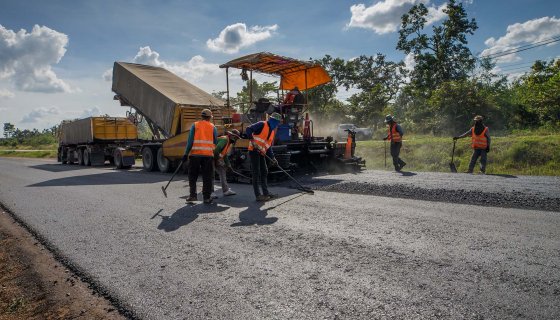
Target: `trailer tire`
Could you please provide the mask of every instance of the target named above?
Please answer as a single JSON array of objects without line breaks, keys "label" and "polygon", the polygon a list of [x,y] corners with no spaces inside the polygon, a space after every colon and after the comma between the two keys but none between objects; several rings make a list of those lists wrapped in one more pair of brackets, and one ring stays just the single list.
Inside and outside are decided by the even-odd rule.
[{"label": "trailer tire", "polygon": [[76,157],[78,158],[77,161],[78,165],[84,166],[84,157],[83,150],[79,149],[76,151],[78,156]]},{"label": "trailer tire", "polygon": [[91,162],[90,151],[89,153],[88,149],[84,149],[83,152],[83,164],[86,166],[91,166]]},{"label": "trailer tire", "polygon": [[145,170],[150,172],[156,170],[157,160],[154,154],[154,151],[151,147],[147,146],[149,147],[144,147],[142,151],[142,158],[143,166]]},{"label": "trailer tire", "polygon": [[168,160],[163,154],[163,147],[160,147],[157,152],[157,162],[159,170],[159,171],[163,173],[167,173],[171,171],[171,161]]}]

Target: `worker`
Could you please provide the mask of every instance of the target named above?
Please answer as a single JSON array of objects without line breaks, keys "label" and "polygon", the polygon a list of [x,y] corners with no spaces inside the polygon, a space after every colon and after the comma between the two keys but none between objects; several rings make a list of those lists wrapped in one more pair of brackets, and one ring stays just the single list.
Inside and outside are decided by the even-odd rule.
[{"label": "worker", "polygon": [[[231,169],[231,165],[228,158],[228,154],[231,147],[235,145],[236,141],[240,138],[240,132],[236,129],[232,129],[234,130],[228,131],[226,135],[218,137],[217,142],[216,148],[214,150],[214,161],[215,169],[218,173],[220,180],[222,188],[222,192],[224,196],[236,195],[236,192],[229,188],[226,175],[227,169]],[[217,195],[213,192],[211,198],[217,198]]]},{"label": "worker", "polygon": [[[269,117],[267,121],[261,121],[249,126],[246,130],[247,137],[251,140],[248,148],[251,161],[252,180],[255,196],[257,201],[266,201],[274,197],[268,190],[267,181],[268,167],[267,169],[266,157],[272,160],[272,165],[277,167],[278,163],[275,158],[271,147],[274,140],[276,130],[283,117],[278,113],[274,112]],[[259,188],[259,187],[259,181],[262,188],[262,195]]]},{"label": "worker", "polygon": [[473,150],[467,173],[471,173],[472,175],[477,160],[480,156],[480,170],[482,174],[486,174],[487,154],[490,150],[490,144],[491,140],[488,132],[488,128],[483,123],[483,116],[478,115],[473,118],[474,125],[468,131],[461,135],[453,138],[455,140],[471,135],[471,143]]},{"label": "worker", "polygon": [[399,156],[402,145],[402,139],[404,132],[401,126],[396,122],[394,117],[390,114],[386,116],[384,123],[385,122],[388,126],[388,135],[382,140],[390,140],[390,152],[393,159],[393,164],[396,172],[400,172],[406,164]]},{"label": "worker", "polygon": [[188,160],[188,171],[190,194],[186,201],[191,203],[197,200],[196,183],[200,172],[202,174],[203,184],[202,195],[203,193],[203,202],[207,204],[212,203],[213,199],[211,197],[213,188],[214,172],[214,150],[217,143],[217,131],[215,127],[210,121],[212,118],[212,112],[208,109],[204,109],[201,113],[202,120],[194,123],[191,127],[187,142],[185,153],[183,157],[183,161]]},{"label": "worker", "polygon": [[287,93],[284,99],[283,104],[284,105],[290,105],[294,103],[294,100],[297,95],[301,93],[296,85],[292,90]]}]

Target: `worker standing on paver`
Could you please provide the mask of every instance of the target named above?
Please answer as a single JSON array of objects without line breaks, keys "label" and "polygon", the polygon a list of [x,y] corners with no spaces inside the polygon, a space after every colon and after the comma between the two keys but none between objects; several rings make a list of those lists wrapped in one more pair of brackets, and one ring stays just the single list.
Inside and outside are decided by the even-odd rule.
[{"label": "worker standing on paver", "polygon": [[[283,117],[278,113],[274,112],[269,117],[267,121],[260,121],[250,126],[245,130],[249,140],[251,140],[248,148],[251,161],[252,181],[257,202],[258,201],[266,201],[274,197],[268,190],[267,179],[268,170],[266,160],[266,156],[272,160],[272,165],[278,165],[271,148],[274,140],[276,130]],[[259,181],[262,188],[262,195],[259,186]]]},{"label": "worker standing on paver", "polygon": [[196,183],[200,172],[202,174],[203,184],[203,201],[208,204],[212,202],[211,194],[213,189],[214,171],[214,150],[217,143],[217,131],[215,127],[210,121],[213,115],[209,109],[204,109],[201,113],[202,120],[194,123],[191,127],[183,160],[184,161],[188,159],[188,171],[190,194],[187,199],[187,203],[191,203],[197,200]]},{"label": "worker standing on paver", "polygon": [[399,156],[402,145],[402,139],[404,132],[401,126],[397,123],[392,115],[387,115],[384,122],[388,125],[388,135],[382,140],[390,140],[390,152],[393,159],[393,164],[395,168],[395,171],[400,172],[401,170],[406,164]]},{"label": "worker standing on paver", "polygon": [[472,140],[471,144],[473,149],[473,154],[472,154],[467,173],[473,173],[474,168],[477,160],[480,156],[480,169],[481,173],[486,174],[487,154],[490,150],[490,144],[491,140],[489,135],[488,128],[483,123],[483,116],[478,115],[473,118],[474,124],[475,125],[462,135],[454,137],[453,139],[456,140],[470,135]]},{"label": "worker standing on paver", "polygon": [[[232,146],[234,146],[236,142],[240,137],[240,132],[236,129],[232,129],[234,130],[228,131],[226,135],[218,137],[216,147],[214,151],[214,161],[215,169],[218,173],[220,180],[222,188],[222,192],[224,196],[229,196],[234,195],[237,193],[229,188],[227,181],[227,169],[231,169],[231,165],[229,161],[228,153]],[[217,196],[213,191],[212,198],[217,198]]]}]

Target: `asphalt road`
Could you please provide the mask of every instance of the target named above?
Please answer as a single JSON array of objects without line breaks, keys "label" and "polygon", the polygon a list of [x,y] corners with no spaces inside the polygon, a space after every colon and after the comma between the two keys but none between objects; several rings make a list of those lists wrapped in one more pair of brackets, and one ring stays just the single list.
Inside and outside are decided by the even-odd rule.
[{"label": "asphalt road", "polygon": [[[232,185],[239,195],[220,199],[213,205],[197,204],[190,206],[184,204],[186,184],[184,175],[170,185],[167,200],[159,189],[170,178],[170,174],[146,173],[138,169],[123,172],[108,168],[89,168],[61,165],[44,160],[0,159],[0,202],[48,243],[50,247],[82,276],[136,317],[144,319],[324,319],[560,319],[560,208],[542,203],[559,201],[560,179],[550,177],[516,177],[455,174],[407,173],[403,175],[391,172],[371,171],[360,174],[301,178],[318,190],[313,195],[301,194],[286,183],[271,188],[281,197],[264,205],[254,202],[250,185]],[[514,202],[537,198],[535,210],[524,205],[483,199],[509,195]],[[399,197],[382,197],[375,194],[387,195],[387,189]],[[484,196],[471,198],[482,187]],[[452,197],[456,192],[462,195],[461,201]]]}]

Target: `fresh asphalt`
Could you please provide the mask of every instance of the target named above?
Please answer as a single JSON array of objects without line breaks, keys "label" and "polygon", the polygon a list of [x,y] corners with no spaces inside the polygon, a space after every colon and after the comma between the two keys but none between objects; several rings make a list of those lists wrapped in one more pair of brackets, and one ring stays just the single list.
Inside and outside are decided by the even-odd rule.
[{"label": "fresh asphalt", "polygon": [[527,177],[371,171],[358,174],[335,175],[301,179],[316,190],[314,195],[299,193],[289,181],[271,188],[280,198],[266,203],[255,203],[250,184],[231,184],[238,196],[220,198],[212,205],[183,203],[188,184],[183,175],[169,185],[167,199],[160,191],[172,174],[146,173],[138,168],[120,172],[109,167],[86,167],[62,165],[46,160],[0,158],[0,203],[39,237],[66,263],[131,317],[146,319],[446,319],[558,319],[560,314],[560,209],[556,204],[560,196],[560,179],[553,177]]}]

